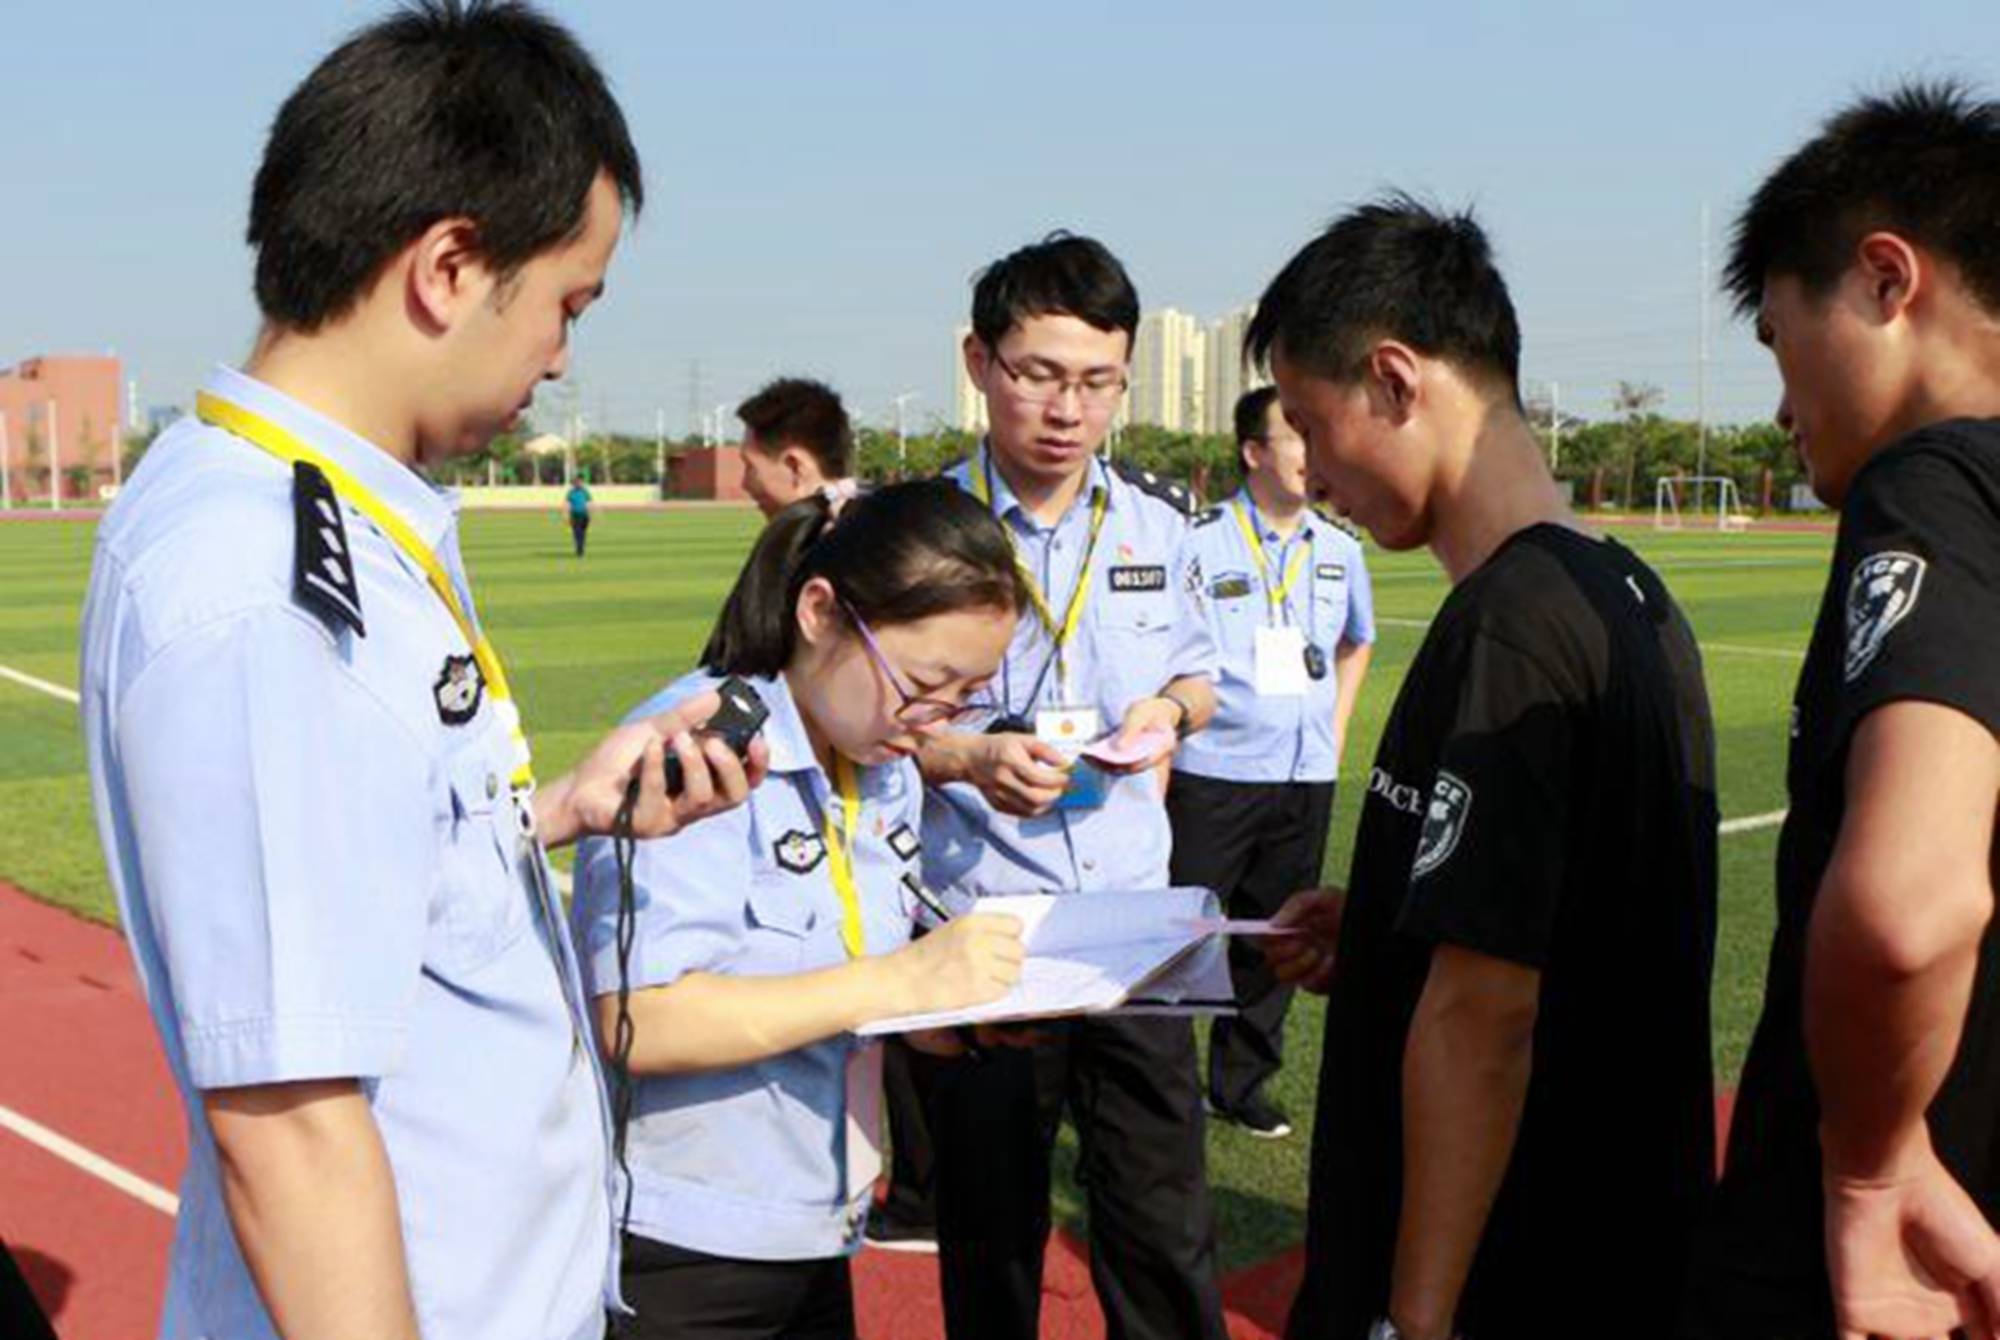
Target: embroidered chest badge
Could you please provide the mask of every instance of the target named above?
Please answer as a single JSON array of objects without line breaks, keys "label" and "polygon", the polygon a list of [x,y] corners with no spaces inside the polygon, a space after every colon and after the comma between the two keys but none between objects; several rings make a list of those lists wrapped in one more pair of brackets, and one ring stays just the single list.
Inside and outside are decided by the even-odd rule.
[{"label": "embroidered chest badge", "polygon": [[773,842],[773,856],[779,867],[791,873],[803,875],[815,869],[825,857],[825,843],[819,835],[799,830],[790,830]]},{"label": "embroidered chest badge", "polygon": [[483,699],[485,683],[474,657],[470,655],[448,655],[433,687],[435,700],[440,720],[448,726],[461,726],[471,721],[476,715]]}]

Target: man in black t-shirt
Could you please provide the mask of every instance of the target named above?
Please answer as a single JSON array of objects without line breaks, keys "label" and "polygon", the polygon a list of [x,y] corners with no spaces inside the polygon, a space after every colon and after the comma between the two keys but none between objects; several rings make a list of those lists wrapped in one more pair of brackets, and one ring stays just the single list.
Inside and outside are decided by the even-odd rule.
[{"label": "man in black t-shirt", "polygon": [[1793,703],[1788,781],[1791,806],[1777,853],[1778,922],[1762,1015],[1743,1076],[1714,1221],[1699,1250],[1686,1334],[1723,1340],[1994,1335],[2000,1313],[2000,951],[1992,934],[1994,819],[2000,789],[2000,294],[2000,106],[1941,85],[1867,99],[1841,113],[1762,184],[1739,221],[1727,282],[1773,352],[1786,388],[1777,419],[1793,436],[1816,493],[1842,513],[1832,568]]},{"label": "man in black t-shirt", "polygon": [[1356,842],[1349,894],[1300,894],[1280,916],[1307,933],[1266,942],[1279,974],[1330,992],[1314,1143],[1305,1273],[1288,1331],[1293,1340],[1666,1335],[1677,1312],[1692,1234],[1713,1183],[1714,1141],[1708,1002],[1715,910],[1713,732],[1691,630],[1656,576],[1624,547],[1583,530],[1556,490],[1518,404],[1519,333],[1505,286],[1477,224],[1395,197],[1345,216],[1288,263],[1263,296],[1245,346],[1272,367],[1287,416],[1308,439],[1316,484],[1388,549],[1429,546],[1454,584],[1405,679],[1380,743]]}]

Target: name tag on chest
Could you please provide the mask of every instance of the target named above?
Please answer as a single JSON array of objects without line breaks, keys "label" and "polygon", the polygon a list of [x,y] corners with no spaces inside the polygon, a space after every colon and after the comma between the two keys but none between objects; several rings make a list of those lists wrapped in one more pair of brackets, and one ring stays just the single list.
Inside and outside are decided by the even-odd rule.
[{"label": "name tag on chest", "polygon": [[1298,697],[1308,693],[1310,680],[1306,660],[1306,649],[1303,634],[1298,628],[1288,625],[1274,627],[1266,625],[1256,628],[1253,649],[1253,685],[1259,697]]}]

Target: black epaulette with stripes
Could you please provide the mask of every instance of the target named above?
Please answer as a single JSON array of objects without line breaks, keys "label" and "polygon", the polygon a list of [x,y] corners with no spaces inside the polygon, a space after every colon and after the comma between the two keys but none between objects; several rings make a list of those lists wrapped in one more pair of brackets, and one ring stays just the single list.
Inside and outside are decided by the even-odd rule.
[{"label": "black epaulette with stripes", "polygon": [[293,494],[295,528],[293,597],[337,636],[344,625],[358,637],[365,636],[361,605],[340,500],[321,469],[304,460],[294,463]]},{"label": "black epaulette with stripes", "polygon": [[1126,462],[1114,461],[1110,466],[1124,481],[1146,494],[1166,502],[1186,517],[1193,515],[1196,507],[1195,495],[1185,485],[1157,473]]}]

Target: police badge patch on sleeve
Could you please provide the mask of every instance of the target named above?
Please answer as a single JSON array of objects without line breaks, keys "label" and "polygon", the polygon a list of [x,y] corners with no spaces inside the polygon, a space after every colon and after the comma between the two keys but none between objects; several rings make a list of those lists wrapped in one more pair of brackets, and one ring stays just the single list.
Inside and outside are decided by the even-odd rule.
[{"label": "police badge patch on sleeve", "polygon": [[825,843],[820,836],[799,830],[790,830],[773,842],[773,858],[781,868],[791,873],[803,875],[812,871],[825,858]]},{"label": "police badge patch on sleeve", "polygon": [[1411,878],[1421,878],[1441,866],[1454,852],[1465,829],[1473,796],[1472,790],[1465,782],[1446,771],[1440,770],[1435,781],[1431,798],[1425,811]]},{"label": "police badge patch on sleeve", "polygon": [[484,677],[472,655],[448,655],[438,678],[434,684],[434,697],[441,722],[450,726],[459,726],[469,723],[477,714],[484,695]]},{"label": "police badge patch on sleeve", "polygon": [[1890,631],[1915,608],[1927,566],[1926,560],[1912,553],[1891,551],[1871,555],[1858,562],[1851,576],[1845,611],[1846,645],[1844,665],[1844,681],[1851,683],[1863,673],[1878,655]]}]

